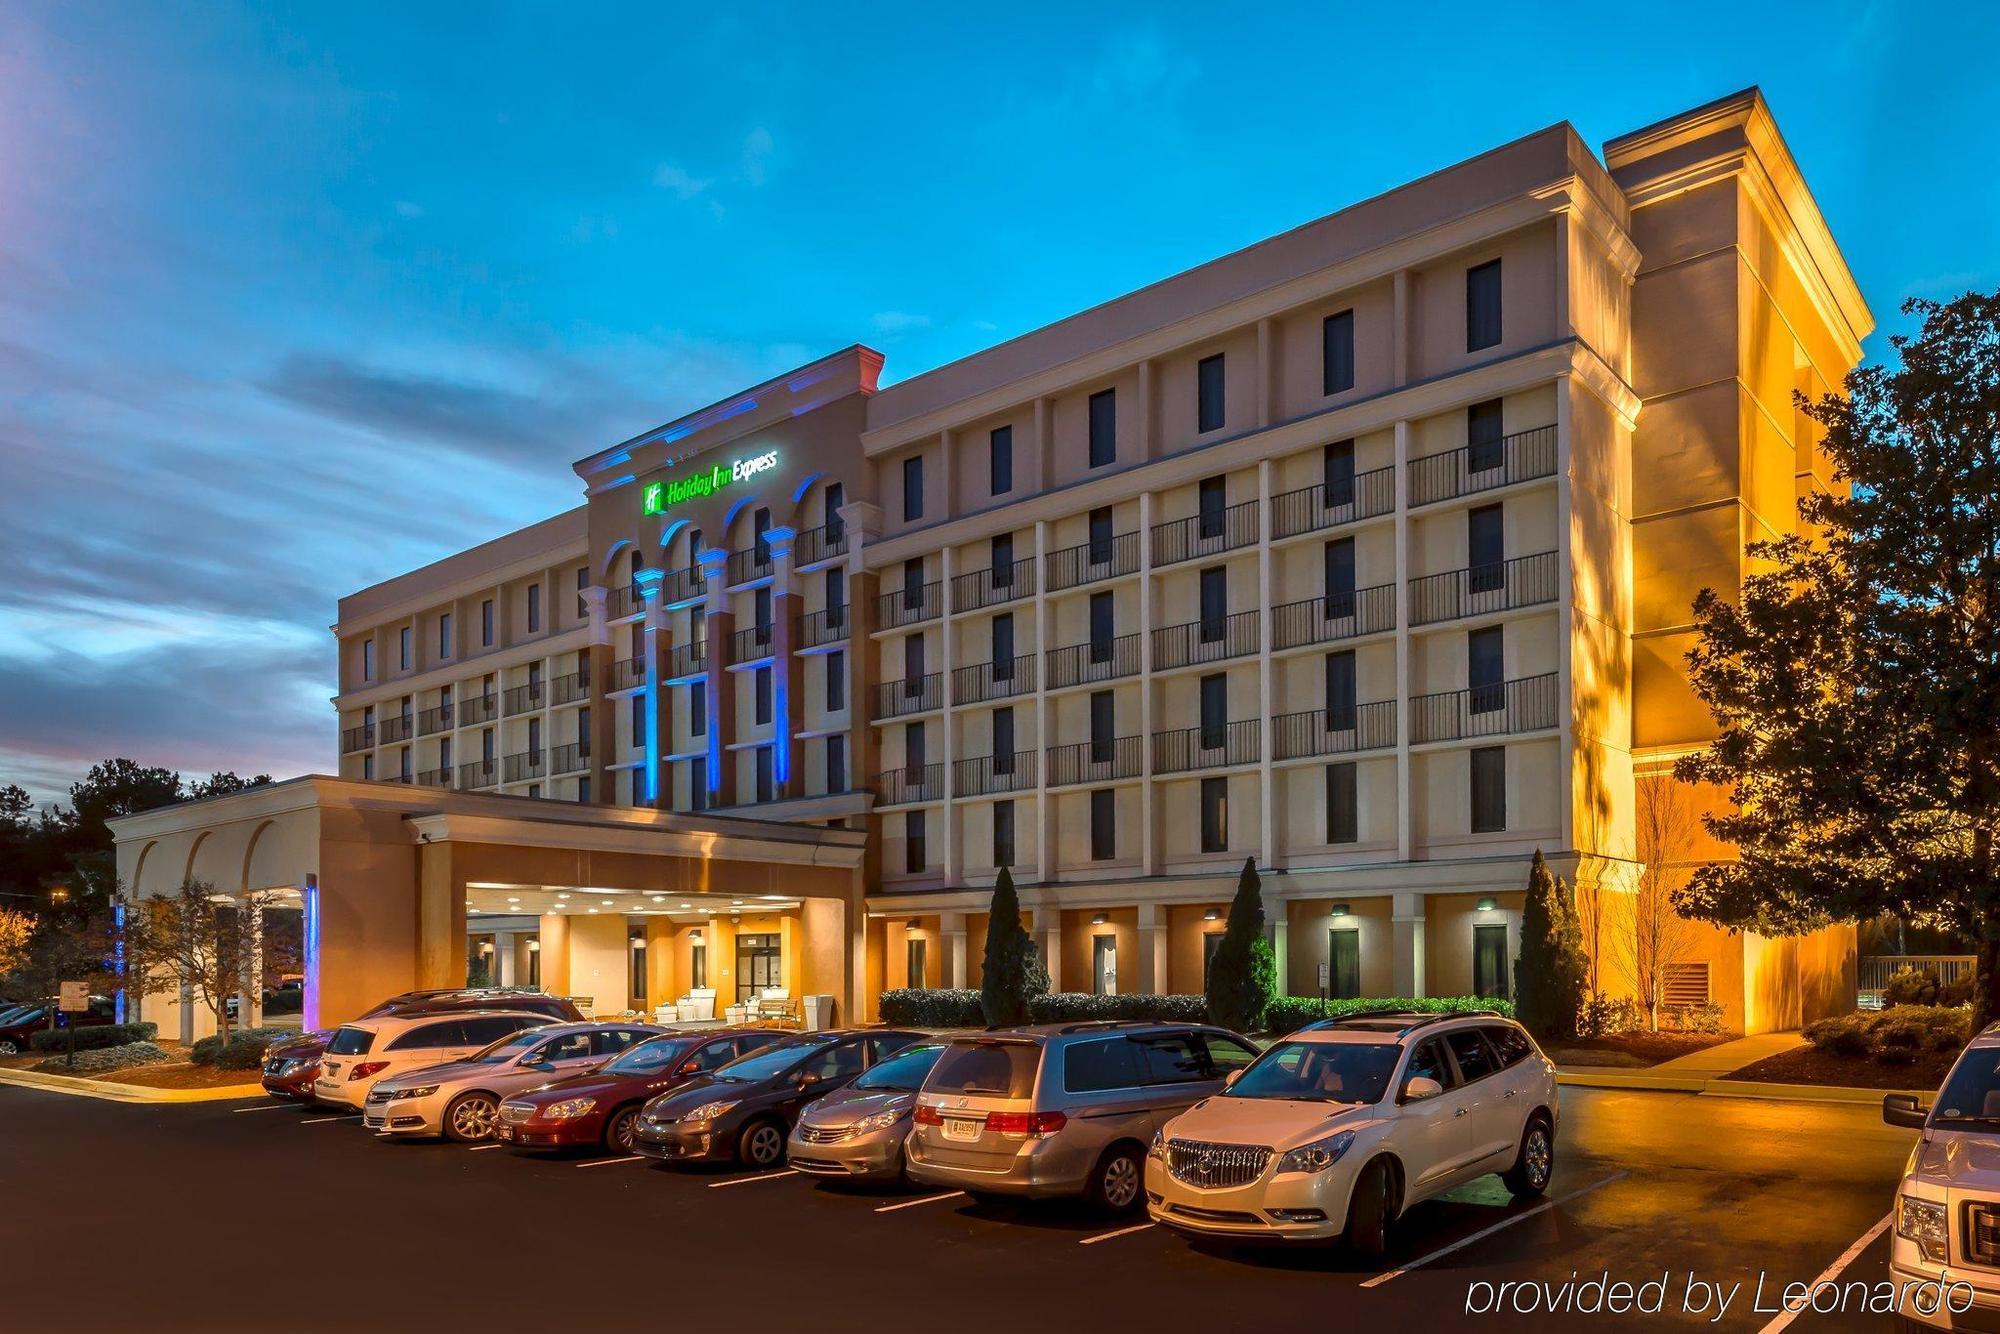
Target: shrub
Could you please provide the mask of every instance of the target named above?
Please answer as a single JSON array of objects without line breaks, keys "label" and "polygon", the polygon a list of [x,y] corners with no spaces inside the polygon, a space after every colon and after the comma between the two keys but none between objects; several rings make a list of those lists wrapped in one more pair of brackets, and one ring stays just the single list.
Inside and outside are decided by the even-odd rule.
[{"label": "shrub", "polygon": [[[157,1035],[157,1024],[148,1022],[80,1027],[75,1029],[75,1049],[79,1052],[117,1047],[140,1042],[151,1042]],[[40,1030],[31,1036],[29,1044],[32,1050],[46,1052],[67,1052],[69,1042],[68,1029]]]},{"label": "shrub", "polygon": [[227,1070],[253,1070],[261,1064],[263,1050],[271,1042],[296,1035],[296,1029],[266,1027],[232,1031],[226,1045],[219,1034],[197,1040],[190,1051],[193,1063]]},{"label": "shrub", "polygon": [[1281,1037],[1320,1019],[1379,1009],[1404,1010],[1427,1014],[1491,1011],[1511,1016],[1514,1012],[1512,1005],[1505,1001],[1473,997],[1369,998],[1325,1000],[1315,997],[1275,997],[1266,1011],[1266,1029],[1271,1037]]},{"label": "shrub", "polygon": [[1577,1037],[1580,1013],[1586,1001],[1588,962],[1581,944],[1581,931],[1568,885],[1551,874],[1538,847],[1531,864],[1521,924],[1521,949],[1515,965],[1520,1020],[1539,1039],[1552,1042]]},{"label": "shrub", "polygon": [[1579,1015],[1578,1036],[1585,1039],[1614,1037],[1639,1031],[1647,1026],[1646,1012],[1633,997],[1608,997],[1600,993],[1585,1002]]},{"label": "shrub", "polygon": [[1882,1003],[1885,1008],[1912,1005],[1935,1005],[1939,1003],[1941,991],[1936,975],[1928,969],[1906,965],[1892,974],[1883,985],[1881,992]]},{"label": "shrub", "polygon": [[1723,1008],[1719,1003],[1711,1001],[1698,1006],[1694,1005],[1663,1007],[1660,1013],[1662,1031],[1708,1034],[1723,1032]]},{"label": "shrub", "polygon": [[980,1027],[986,1023],[981,1004],[981,992],[970,989],[938,989],[898,988],[884,991],[880,997],[879,1014],[884,1024],[933,1028]]},{"label": "shrub", "polygon": [[1199,995],[1155,994],[1098,995],[1086,993],[1052,993],[1034,998],[1030,1008],[1031,1021],[1037,1023],[1057,1023],[1112,1020],[1131,1020],[1155,1022],[1205,1022],[1207,1014],[1206,998]]},{"label": "shrub", "polygon": [[[1119,1020],[1186,1023],[1207,1021],[1206,997],[1196,995],[1138,993],[1103,996],[1084,993],[1053,993],[1032,998],[1026,1022],[1035,1024]],[[1315,997],[1276,997],[1266,1009],[1266,1025],[1273,1036],[1287,1034],[1319,1019],[1375,1009],[1409,1010],[1421,1013],[1451,1013],[1488,1010],[1512,1015],[1512,1007],[1505,1002],[1472,997],[1368,998],[1324,1001]],[[903,989],[885,990],[880,1001],[881,1020],[887,1024],[934,1028],[983,1027],[979,992],[968,989]]]},{"label": "shrub", "polygon": [[1946,984],[1941,988],[1938,999],[1938,1005],[1949,1007],[1969,1006],[1972,1000],[1976,979],[1976,973],[1969,969],[1964,971],[1956,981]]},{"label": "shrub", "polygon": [[1003,867],[997,876],[989,909],[989,928],[983,956],[981,1003],[984,1022],[998,1027],[1026,1022],[1031,999],[1049,990],[1049,974],[1029,933],[1021,926],[1018,899],[1009,870]]},{"label": "shrub", "polygon": [[1963,1047],[1971,1038],[1971,1014],[1966,1008],[1922,1005],[1901,1005],[1875,1012],[1862,1012],[1819,1020],[1805,1027],[1804,1038],[1818,1049],[1846,1057],[1870,1057],[1882,1065],[1901,1066],[1912,1064],[1921,1050],[1952,1054]]},{"label": "shrub", "polygon": [[290,1014],[302,1013],[304,992],[297,988],[290,988],[266,992],[263,1003],[263,1013],[267,1015]]},{"label": "shrub", "polygon": [[172,1060],[171,1055],[151,1041],[137,1041],[125,1044],[78,1051],[73,1067],[64,1056],[53,1057],[38,1064],[34,1070],[47,1073],[84,1072],[99,1073],[166,1063]]}]

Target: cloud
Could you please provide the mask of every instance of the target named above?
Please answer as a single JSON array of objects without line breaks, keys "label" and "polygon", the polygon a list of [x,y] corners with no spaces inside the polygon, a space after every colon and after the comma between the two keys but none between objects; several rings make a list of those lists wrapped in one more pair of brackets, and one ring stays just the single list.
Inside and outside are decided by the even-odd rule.
[{"label": "cloud", "polygon": [[683,201],[690,200],[704,193],[713,183],[713,178],[697,178],[678,165],[671,163],[661,163],[654,168],[653,183],[656,188],[670,191]]},{"label": "cloud", "polygon": [[742,146],[740,171],[744,181],[753,186],[763,186],[768,178],[769,167],[774,151],[774,139],[766,128],[760,126],[752,129],[746,137]]},{"label": "cloud", "polygon": [[874,314],[871,318],[871,322],[876,331],[885,335],[893,336],[914,330],[928,329],[932,322],[929,316],[898,311],[885,311]]}]

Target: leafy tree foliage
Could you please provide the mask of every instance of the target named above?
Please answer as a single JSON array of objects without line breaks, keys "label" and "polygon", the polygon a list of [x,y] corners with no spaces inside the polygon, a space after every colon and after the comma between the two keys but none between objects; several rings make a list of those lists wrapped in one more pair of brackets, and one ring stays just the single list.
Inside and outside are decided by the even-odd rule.
[{"label": "leafy tree foliage", "polygon": [[1260,1028],[1276,990],[1276,959],[1267,935],[1260,880],[1253,859],[1246,859],[1227,915],[1225,931],[1211,962],[1206,989],[1209,1017],[1215,1023],[1245,1033]]},{"label": "leafy tree foliage", "polygon": [[1543,1041],[1573,1040],[1577,1035],[1577,1023],[1589,987],[1589,963],[1582,946],[1582,933],[1573,898],[1565,882],[1552,875],[1538,847],[1532,862],[1520,929],[1521,947],[1515,966],[1516,984],[1515,1007],[1517,1019]]},{"label": "leafy tree foliage", "polygon": [[1031,999],[1050,991],[1050,977],[1031,936],[1021,923],[1021,911],[1009,869],[1003,867],[997,876],[989,909],[988,928],[982,963],[981,1009],[989,1026],[1012,1026],[1028,1023]]}]

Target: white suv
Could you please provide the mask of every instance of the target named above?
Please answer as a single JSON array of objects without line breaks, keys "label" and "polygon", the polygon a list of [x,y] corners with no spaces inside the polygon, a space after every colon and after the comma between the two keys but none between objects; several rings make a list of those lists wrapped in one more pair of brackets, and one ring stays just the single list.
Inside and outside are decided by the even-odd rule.
[{"label": "white suv", "polygon": [[1149,1214],[1155,1221],[1182,1232],[1245,1239],[1339,1241],[1369,1256],[1381,1255],[1394,1220],[1412,1204],[1495,1171],[1518,1197],[1545,1192],[1552,1173],[1559,1108],[1554,1067],[1520,1026],[1497,1014],[1437,1015],[1383,1011],[1320,1022],[1279,1041],[1224,1087],[1161,1128],[1148,1155],[1145,1178]]},{"label": "white suv", "polygon": [[1957,1059],[1928,1112],[1911,1095],[1886,1095],[1882,1115],[1887,1124],[1921,1130],[1892,1203],[1894,1224],[1889,1264],[1891,1280],[1896,1284],[1901,1315],[1907,1323],[1943,1328],[1987,1328],[2000,1310],[2000,1024],[1979,1033]]},{"label": "white suv", "polygon": [[360,1112],[370,1090],[382,1079],[418,1068],[464,1059],[494,1042],[528,1028],[545,1027],[555,1022],[549,1015],[493,1010],[471,1010],[400,1017],[392,1016],[353,1022],[339,1028],[329,1041],[312,1092],[317,1102]]}]

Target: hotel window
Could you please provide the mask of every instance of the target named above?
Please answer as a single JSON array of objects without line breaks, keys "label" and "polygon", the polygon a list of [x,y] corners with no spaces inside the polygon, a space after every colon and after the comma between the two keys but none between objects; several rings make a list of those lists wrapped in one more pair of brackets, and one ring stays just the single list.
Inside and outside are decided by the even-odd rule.
[{"label": "hotel window", "polygon": [[710,806],[711,796],[707,761],[705,757],[696,757],[690,761],[689,767],[690,779],[690,808],[695,811],[707,810]]},{"label": "hotel window", "polygon": [[374,642],[372,637],[361,641],[362,677],[364,681],[372,681],[375,676],[375,659]]},{"label": "hotel window", "polygon": [[448,659],[453,655],[452,636],[452,613],[446,612],[438,616],[438,627],[437,654],[442,659]]},{"label": "hotel window", "polygon": [[773,718],[773,680],[771,667],[763,666],[754,670],[754,724],[770,724]]},{"label": "hotel window", "polygon": [[688,570],[691,578],[699,574],[700,557],[703,549],[703,534],[699,528],[690,528],[688,540]]},{"label": "hotel window", "polygon": [[538,583],[528,585],[526,592],[526,615],[527,633],[536,634],[541,632],[541,587]]},{"label": "hotel window", "polygon": [[989,552],[989,580],[991,587],[997,590],[1011,589],[1015,567],[1013,537],[1011,533],[997,536],[991,540]]},{"label": "hotel window", "polygon": [[995,803],[993,809],[993,837],[992,858],[994,867],[1011,867],[1015,860],[1015,803],[1010,800]]},{"label": "hotel window", "polygon": [[927,963],[927,942],[924,937],[912,934],[906,937],[906,987],[921,988],[926,985]]},{"label": "hotel window", "polygon": [[636,663],[643,663],[645,658],[645,629],[643,619],[630,622],[628,635],[629,647],[629,657]]},{"label": "hotel window", "polygon": [[1088,401],[1088,463],[1091,469],[1107,465],[1115,460],[1116,405],[1114,389],[1106,389],[1091,395]]},{"label": "hotel window", "polygon": [[847,598],[846,572],[844,568],[836,566],[828,568],[825,574],[825,596],[826,620],[830,628],[837,629],[843,625]]},{"label": "hotel window", "polygon": [[1115,793],[1112,789],[1093,789],[1090,795],[1091,825],[1090,837],[1092,859],[1099,861],[1113,860],[1116,856]]},{"label": "hotel window", "polygon": [[374,780],[375,773],[374,757],[372,753],[363,756],[363,771],[362,776],[364,780]]},{"label": "hotel window", "polygon": [[1467,546],[1468,556],[1467,589],[1471,594],[1504,591],[1507,570],[1504,559],[1504,530],[1502,505],[1494,504],[1469,510],[1467,514]]},{"label": "hotel window", "polygon": [[1201,850],[1207,854],[1228,851],[1228,779],[1220,776],[1203,779],[1200,786],[1200,826]]},{"label": "hotel window", "polygon": [[1227,504],[1226,478],[1219,476],[1201,479],[1198,488],[1198,536],[1203,539],[1221,538],[1225,532]]},{"label": "hotel window", "polygon": [[1352,649],[1328,653],[1325,660],[1325,684],[1326,728],[1330,733],[1353,730],[1357,725],[1356,657]]},{"label": "hotel window", "polygon": [[769,803],[775,799],[774,765],[774,746],[766,746],[755,749],[755,782],[756,800],[761,803]]},{"label": "hotel window", "polygon": [[903,571],[903,601],[905,610],[918,611],[923,608],[924,583],[924,570],[922,558],[910,558],[905,561]]},{"label": "hotel window", "polygon": [[1495,259],[1468,269],[1466,273],[1466,325],[1467,351],[1474,351],[1497,345],[1502,341],[1502,319],[1501,260]]},{"label": "hotel window", "polygon": [[999,496],[1011,491],[1013,484],[1013,442],[1011,425],[992,429],[989,436],[989,477],[990,495]]},{"label": "hotel window", "polygon": [[495,627],[494,602],[490,598],[482,601],[481,613],[482,647],[490,647],[494,645]]},{"label": "hotel window", "polygon": [[1471,831],[1475,833],[1502,832],[1506,827],[1505,747],[1484,747],[1470,751],[1470,780]]},{"label": "hotel window", "polygon": [[590,708],[585,706],[578,709],[575,716],[575,743],[578,748],[578,756],[585,759],[589,758],[591,749]]},{"label": "hotel window", "polygon": [[690,988],[695,989],[707,989],[707,946],[704,940],[697,938],[691,941],[690,952]]},{"label": "hotel window", "polygon": [[408,625],[399,629],[399,670],[407,672],[412,668],[412,629]]},{"label": "hotel window", "polygon": [[1469,632],[1467,640],[1468,684],[1468,713],[1483,714],[1501,711],[1505,706],[1504,656],[1504,629],[1498,625]]},{"label": "hotel window", "polygon": [[846,708],[846,659],[844,650],[836,650],[825,655],[826,672],[825,687],[825,706],[828,712],[836,712]]},{"label": "hotel window", "polygon": [[1323,508],[1330,509],[1350,505],[1354,499],[1354,441],[1349,439],[1328,443],[1323,450]]},{"label": "hotel window", "polygon": [[1088,518],[1088,563],[1093,566],[1109,565],[1114,558],[1113,510],[1107,506],[1090,510]]},{"label": "hotel window", "polygon": [[1089,658],[1092,663],[1105,663],[1111,660],[1115,633],[1114,618],[1115,608],[1114,595],[1108,591],[1091,593],[1089,604]]},{"label": "hotel window", "polygon": [[1358,841],[1358,799],[1357,766],[1353,761],[1327,765],[1326,770],[1326,839],[1329,844],[1346,844]]},{"label": "hotel window", "polygon": [[540,799],[542,795],[542,786],[538,783],[533,783],[528,786],[526,794],[530,799]]},{"label": "hotel window", "polygon": [[836,482],[826,485],[822,497],[822,518],[826,543],[831,544],[840,540],[844,535],[844,523],[839,514],[839,510],[844,507],[844,485]]},{"label": "hotel window", "polygon": [[1328,541],[1324,546],[1323,561],[1325,588],[1324,618],[1330,620],[1352,617],[1356,610],[1355,541],[1351,536]]},{"label": "hotel window", "polygon": [[375,744],[374,730],[375,732],[376,710],[372,705],[363,709],[362,722],[365,743],[371,746]]},{"label": "hotel window", "polygon": [[1014,675],[1015,641],[1014,636],[1014,618],[1012,613],[1001,613],[993,617],[991,627],[992,659],[991,670],[993,679],[997,682],[1013,681]]},{"label": "hotel window", "polygon": [[755,637],[756,644],[761,648],[767,648],[771,645],[772,611],[772,590],[769,585],[756,589],[753,598],[753,624],[758,633]]},{"label": "hotel window", "polygon": [[646,738],[645,709],[645,695],[641,693],[629,697],[630,740],[633,748],[640,748],[644,746]]},{"label": "hotel window", "polygon": [[576,615],[580,621],[586,618],[588,613],[588,604],[584,595],[588,585],[588,566],[575,569]]},{"label": "hotel window", "polygon": [[1197,431],[1203,433],[1221,429],[1225,421],[1225,363],[1223,354],[1216,354],[1202,359],[1197,366]]},{"label": "hotel window", "polygon": [[1323,394],[1330,395],[1351,389],[1354,385],[1354,312],[1350,309],[1327,316],[1323,322]]},{"label": "hotel window", "polygon": [[915,781],[920,781],[926,765],[925,725],[919,721],[904,725],[904,751],[906,775],[916,775]]},{"label": "hotel window", "polygon": [[911,874],[921,873],[927,865],[927,853],[925,839],[925,812],[917,810],[905,812],[905,871]]},{"label": "hotel window", "polygon": [[[1485,998],[1506,999],[1510,996],[1508,980],[1508,933],[1505,923],[1482,923],[1474,925],[1474,995]],[[1462,1030],[1470,1036],[1472,1030]]]},{"label": "hotel window", "polygon": [[825,788],[828,794],[844,792],[847,786],[846,773],[846,736],[833,734],[825,739]]},{"label": "hotel window", "polygon": [[771,514],[767,507],[760,507],[753,513],[753,548],[755,565],[765,568],[771,564],[772,558],[768,536],[771,525]]},{"label": "hotel window", "polygon": [[639,575],[645,564],[643,552],[636,548],[629,551],[628,564],[628,578],[632,596],[636,604],[640,590]]},{"label": "hotel window", "polygon": [[993,733],[993,748],[992,767],[995,776],[1009,776],[1015,772],[1016,735],[1015,728],[1015,710],[1009,706],[994,710],[992,723]]},{"label": "hotel window", "polygon": [[412,752],[410,746],[402,746],[399,751],[399,774],[401,781],[408,783],[413,776],[412,759]]},{"label": "hotel window", "polygon": [[708,688],[706,680],[697,680],[689,685],[689,727],[691,736],[703,736],[707,730],[708,700]]},{"label": "hotel window", "polygon": [[1204,568],[1200,573],[1199,588],[1199,637],[1202,643],[1213,643],[1223,639],[1227,618],[1227,571],[1224,566]]},{"label": "hotel window", "polygon": [[1198,710],[1200,748],[1206,750],[1221,748],[1225,744],[1228,726],[1227,676],[1223,672],[1202,676],[1199,683]]},{"label": "hotel window", "polygon": [[481,736],[482,758],[483,764],[489,771],[495,760],[497,751],[497,737],[494,729],[489,727],[482,730]]},{"label": "hotel window", "polygon": [[924,496],[923,461],[921,455],[912,455],[903,459],[902,468],[903,496],[903,518],[907,523],[922,519],[924,509]]},{"label": "hotel window", "polygon": [[630,998],[637,1001],[644,1001],[647,996],[647,947],[643,935],[631,935],[627,941],[631,962]]},{"label": "hotel window", "polygon": [[1090,699],[1090,762],[1094,764],[1110,763],[1113,758],[1115,743],[1115,699],[1112,690],[1092,692]]}]

